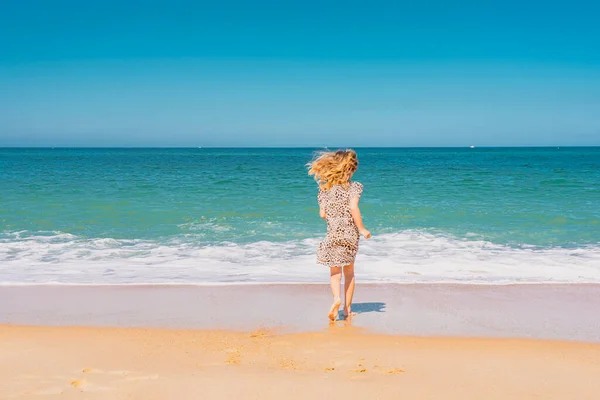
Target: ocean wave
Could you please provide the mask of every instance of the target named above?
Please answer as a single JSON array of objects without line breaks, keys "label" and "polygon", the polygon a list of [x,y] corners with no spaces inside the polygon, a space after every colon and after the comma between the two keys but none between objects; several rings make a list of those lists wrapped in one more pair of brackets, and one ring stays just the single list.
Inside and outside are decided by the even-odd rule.
[{"label": "ocean wave", "polygon": [[[261,241],[245,244],[230,243],[206,244],[189,235],[161,241],[103,238],[84,238],[61,232],[20,232],[3,233],[0,237],[0,284],[66,283],[85,284],[162,284],[256,282],[322,282],[328,278],[325,268],[315,264],[315,252],[319,238],[279,242]],[[459,238],[447,234],[422,231],[403,231],[383,234],[361,242],[357,263],[357,276],[361,282],[393,282],[534,283],[539,282],[600,283],[600,244],[570,249],[562,248],[511,247],[469,237]]]}]

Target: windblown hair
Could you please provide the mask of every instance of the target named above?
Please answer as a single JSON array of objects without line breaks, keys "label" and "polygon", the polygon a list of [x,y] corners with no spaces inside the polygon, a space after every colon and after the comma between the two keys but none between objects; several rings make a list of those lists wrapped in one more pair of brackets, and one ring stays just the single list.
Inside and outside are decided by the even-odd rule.
[{"label": "windblown hair", "polygon": [[333,185],[340,185],[347,188],[351,178],[358,166],[358,159],[355,151],[350,149],[345,150],[331,151],[317,153],[314,160],[306,165],[309,169],[308,174],[314,177],[321,189],[329,190]]}]

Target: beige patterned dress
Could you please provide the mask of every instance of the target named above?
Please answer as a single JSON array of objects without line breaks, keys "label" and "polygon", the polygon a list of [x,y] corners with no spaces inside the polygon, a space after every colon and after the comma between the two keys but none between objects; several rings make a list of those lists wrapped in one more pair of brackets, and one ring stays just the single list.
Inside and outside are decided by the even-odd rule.
[{"label": "beige patterned dress", "polygon": [[334,185],[330,190],[325,190],[321,189],[318,194],[319,207],[325,211],[327,224],[327,234],[324,240],[320,244],[317,253],[317,262],[328,267],[342,267],[354,263],[355,258],[358,250],[359,236],[359,232],[350,212],[350,199],[355,197],[360,199],[363,188],[362,184],[355,182],[350,182],[347,189],[340,185]]}]

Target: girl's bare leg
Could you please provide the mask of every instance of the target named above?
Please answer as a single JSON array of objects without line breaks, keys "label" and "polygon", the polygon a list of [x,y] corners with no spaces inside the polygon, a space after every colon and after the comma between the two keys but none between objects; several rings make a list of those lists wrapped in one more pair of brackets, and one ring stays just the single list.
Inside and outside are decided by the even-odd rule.
[{"label": "girl's bare leg", "polygon": [[341,287],[342,267],[330,267],[330,281],[331,289],[333,297],[333,303],[330,309],[328,316],[331,321],[335,321],[337,319],[339,308],[341,304],[341,300],[340,293]]},{"label": "girl's bare leg", "polygon": [[354,272],[354,264],[351,264],[344,267],[343,269],[345,285],[345,302],[343,314],[345,319],[353,315],[351,311],[352,300],[354,292],[355,285]]}]

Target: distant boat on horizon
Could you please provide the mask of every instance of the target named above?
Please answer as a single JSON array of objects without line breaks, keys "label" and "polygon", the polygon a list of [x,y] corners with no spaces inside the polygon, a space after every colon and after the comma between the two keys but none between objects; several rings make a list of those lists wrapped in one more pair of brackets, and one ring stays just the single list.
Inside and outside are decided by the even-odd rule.
[{"label": "distant boat on horizon", "polygon": [[471,145],[470,148],[473,149],[476,147],[473,145]]}]

